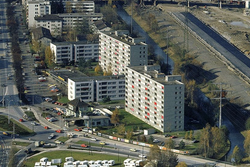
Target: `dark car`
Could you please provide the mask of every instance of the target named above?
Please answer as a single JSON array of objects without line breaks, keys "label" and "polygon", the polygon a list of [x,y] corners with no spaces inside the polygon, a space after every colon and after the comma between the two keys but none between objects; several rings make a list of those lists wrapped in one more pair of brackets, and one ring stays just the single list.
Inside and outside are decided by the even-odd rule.
[{"label": "dark car", "polygon": [[165,134],[164,137],[170,137],[172,135],[168,134]]}]

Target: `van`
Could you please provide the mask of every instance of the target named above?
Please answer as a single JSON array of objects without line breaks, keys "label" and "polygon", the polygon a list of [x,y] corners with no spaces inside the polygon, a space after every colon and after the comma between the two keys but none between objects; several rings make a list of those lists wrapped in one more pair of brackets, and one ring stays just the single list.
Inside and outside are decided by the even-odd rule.
[{"label": "van", "polygon": [[82,165],[88,165],[88,161],[86,160],[82,161],[79,163]]},{"label": "van", "polygon": [[124,164],[125,166],[128,165],[131,160],[132,159],[126,159],[125,161],[124,159]]},{"label": "van", "polygon": [[77,161],[73,162],[73,164],[75,167],[79,167],[77,166],[80,165],[80,161]]},{"label": "van", "polygon": [[90,161],[89,160],[88,165],[94,165],[95,163],[95,161]]},{"label": "van", "polygon": [[108,164],[108,160],[104,160],[100,163],[103,165],[104,165]]},{"label": "van", "polygon": [[108,162],[109,166],[111,166],[115,165],[115,160],[109,160]]},{"label": "van", "polygon": [[140,163],[144,161],[142,160],[137,160],[136,162],[136,166],[140,166]]},{"label": "van", "polygon": [[48,160],[48,158],[46,157],[44,157],[40,159],[40,162],[47,162]]},{"label": "van", "polygon": [[65,162],[72,161],[73,163],[74,159],[73,157],[66,157],[65,160]]},{"label": "van", "polygon": [[78,167],[88,167],[88,165],[84,164],[86,165],[78,165]]},{"label": "van", "polygon": [[97,162],[96,160],[94,164],[97,165],[102,165],[102,161],[101,160],[97,160]]}]

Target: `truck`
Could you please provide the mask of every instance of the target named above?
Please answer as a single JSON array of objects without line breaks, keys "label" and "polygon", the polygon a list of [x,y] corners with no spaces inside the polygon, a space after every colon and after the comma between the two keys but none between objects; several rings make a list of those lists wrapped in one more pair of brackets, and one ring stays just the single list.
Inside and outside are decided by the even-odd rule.
[{"label": "truck", "polygon": [[40,145],[40,141],[35,141],[35,147],[40,147],[41,143]]}]

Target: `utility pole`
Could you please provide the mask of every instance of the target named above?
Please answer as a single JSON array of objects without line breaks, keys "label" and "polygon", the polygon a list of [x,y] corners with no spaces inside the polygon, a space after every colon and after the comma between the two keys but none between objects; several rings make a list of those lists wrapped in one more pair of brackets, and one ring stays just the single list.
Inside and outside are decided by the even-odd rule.
[{"label": "utility pole", "polygon": [[217,98],[211,98],[213,99],[217,99],[218,101],[218,98],[220,102],[219,106],[220,108],[219,119],[219,128],[221,128],[222,122],[222,100],[227,98],[225,98],[225,97],[227,93],[228,92],[222,89],[222,85],[225,85],[225,83],[217,83],[219,84],[215,84],[220,86],[219,89],[220,90],[213,90],[215,91],[219,91],[219,96],[221,97]]}]

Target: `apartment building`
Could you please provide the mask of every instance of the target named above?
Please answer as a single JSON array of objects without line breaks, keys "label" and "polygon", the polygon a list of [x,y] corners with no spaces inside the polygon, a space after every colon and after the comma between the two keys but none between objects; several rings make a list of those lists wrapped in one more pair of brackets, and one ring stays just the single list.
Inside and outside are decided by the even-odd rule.
[{"label": "apartment building", "polygon": [[166,75],[160,72],[160,66],[138,66],[136,67],[127,67],[125,74],[126,81],[125,96],[125,110],[148,124],[159,130],[163,132],[177,131],[184,130],[184,85],[181,81],[181,76],[171,75]]},{"label": "apartment building", "polygon": [[52,15],[46,15],[38,16],[34,18],[35,20],[35,27],[41,27],[46,28],[50,30],[51,35],[55,37],[62,34],[62,25],[63,19],[57,15],[56,15],[50,14]]},{"label": "apartment building", "polygon": [[123,76],[96,76],[94,77],[82,77],[68,78],[68,100],[72,100],[76,98],[80,98],[85,102],[97,101],[101,101],[102,100],[108,96],[112,100],[121,100],[125,98],[125,77]]},{"label": "apartment building", "polygon": [[64,11],[66,11],[66,3],[68,2],[71,6],[73,14],[74,13],[95,13],[95,5],[94,1],[83,1],[79,0],[79,1],[64,1],[63,3],[64,7]]},{"label": "apartment building", "polygon": [[36,26],[35,21],[35,17],[41,16],[44,15],[51,14],[51,3],[48,1],[28,1],[27,6],[26,16],[28,25],[29,28],[34,27]]},{"label": "apartment building", "polygon": [[80,59],[83,58],[86,60],[94,59],[94,60],[98,61],[99,50],[99,46],[98,42],[79,41],[77,42],[55,42],[50,44],[51,51],[53,52],[54,56],[54,61],[56,64],[60,64],[73,61],[76,63],[79,62]]},{"label": "apartment building", "polygon": [[93,21],[100,20],[102,20],[103,16],[103,14],[101,13],[66,13],[62,14],[59,14],[57,15],[63,19],[63,30],[67,30],[67,29],[75,27],[78,23],[84,20],[88,21],[90,25]]},{"label": "apartment building", "polygon": [[129,31],[125,30],[119,30],[121,31],[116,31],[100,32],[99,39],[100,48],[99,55],[99,63],[103,70],[108,71],[112,71],[113,75],[115,75],[124,74],[125,70],[125,67],[130,66],[140,66],[147,65],[148,63],[148,46],[147,46],[145,38],[134,38],[129,36]]}]

